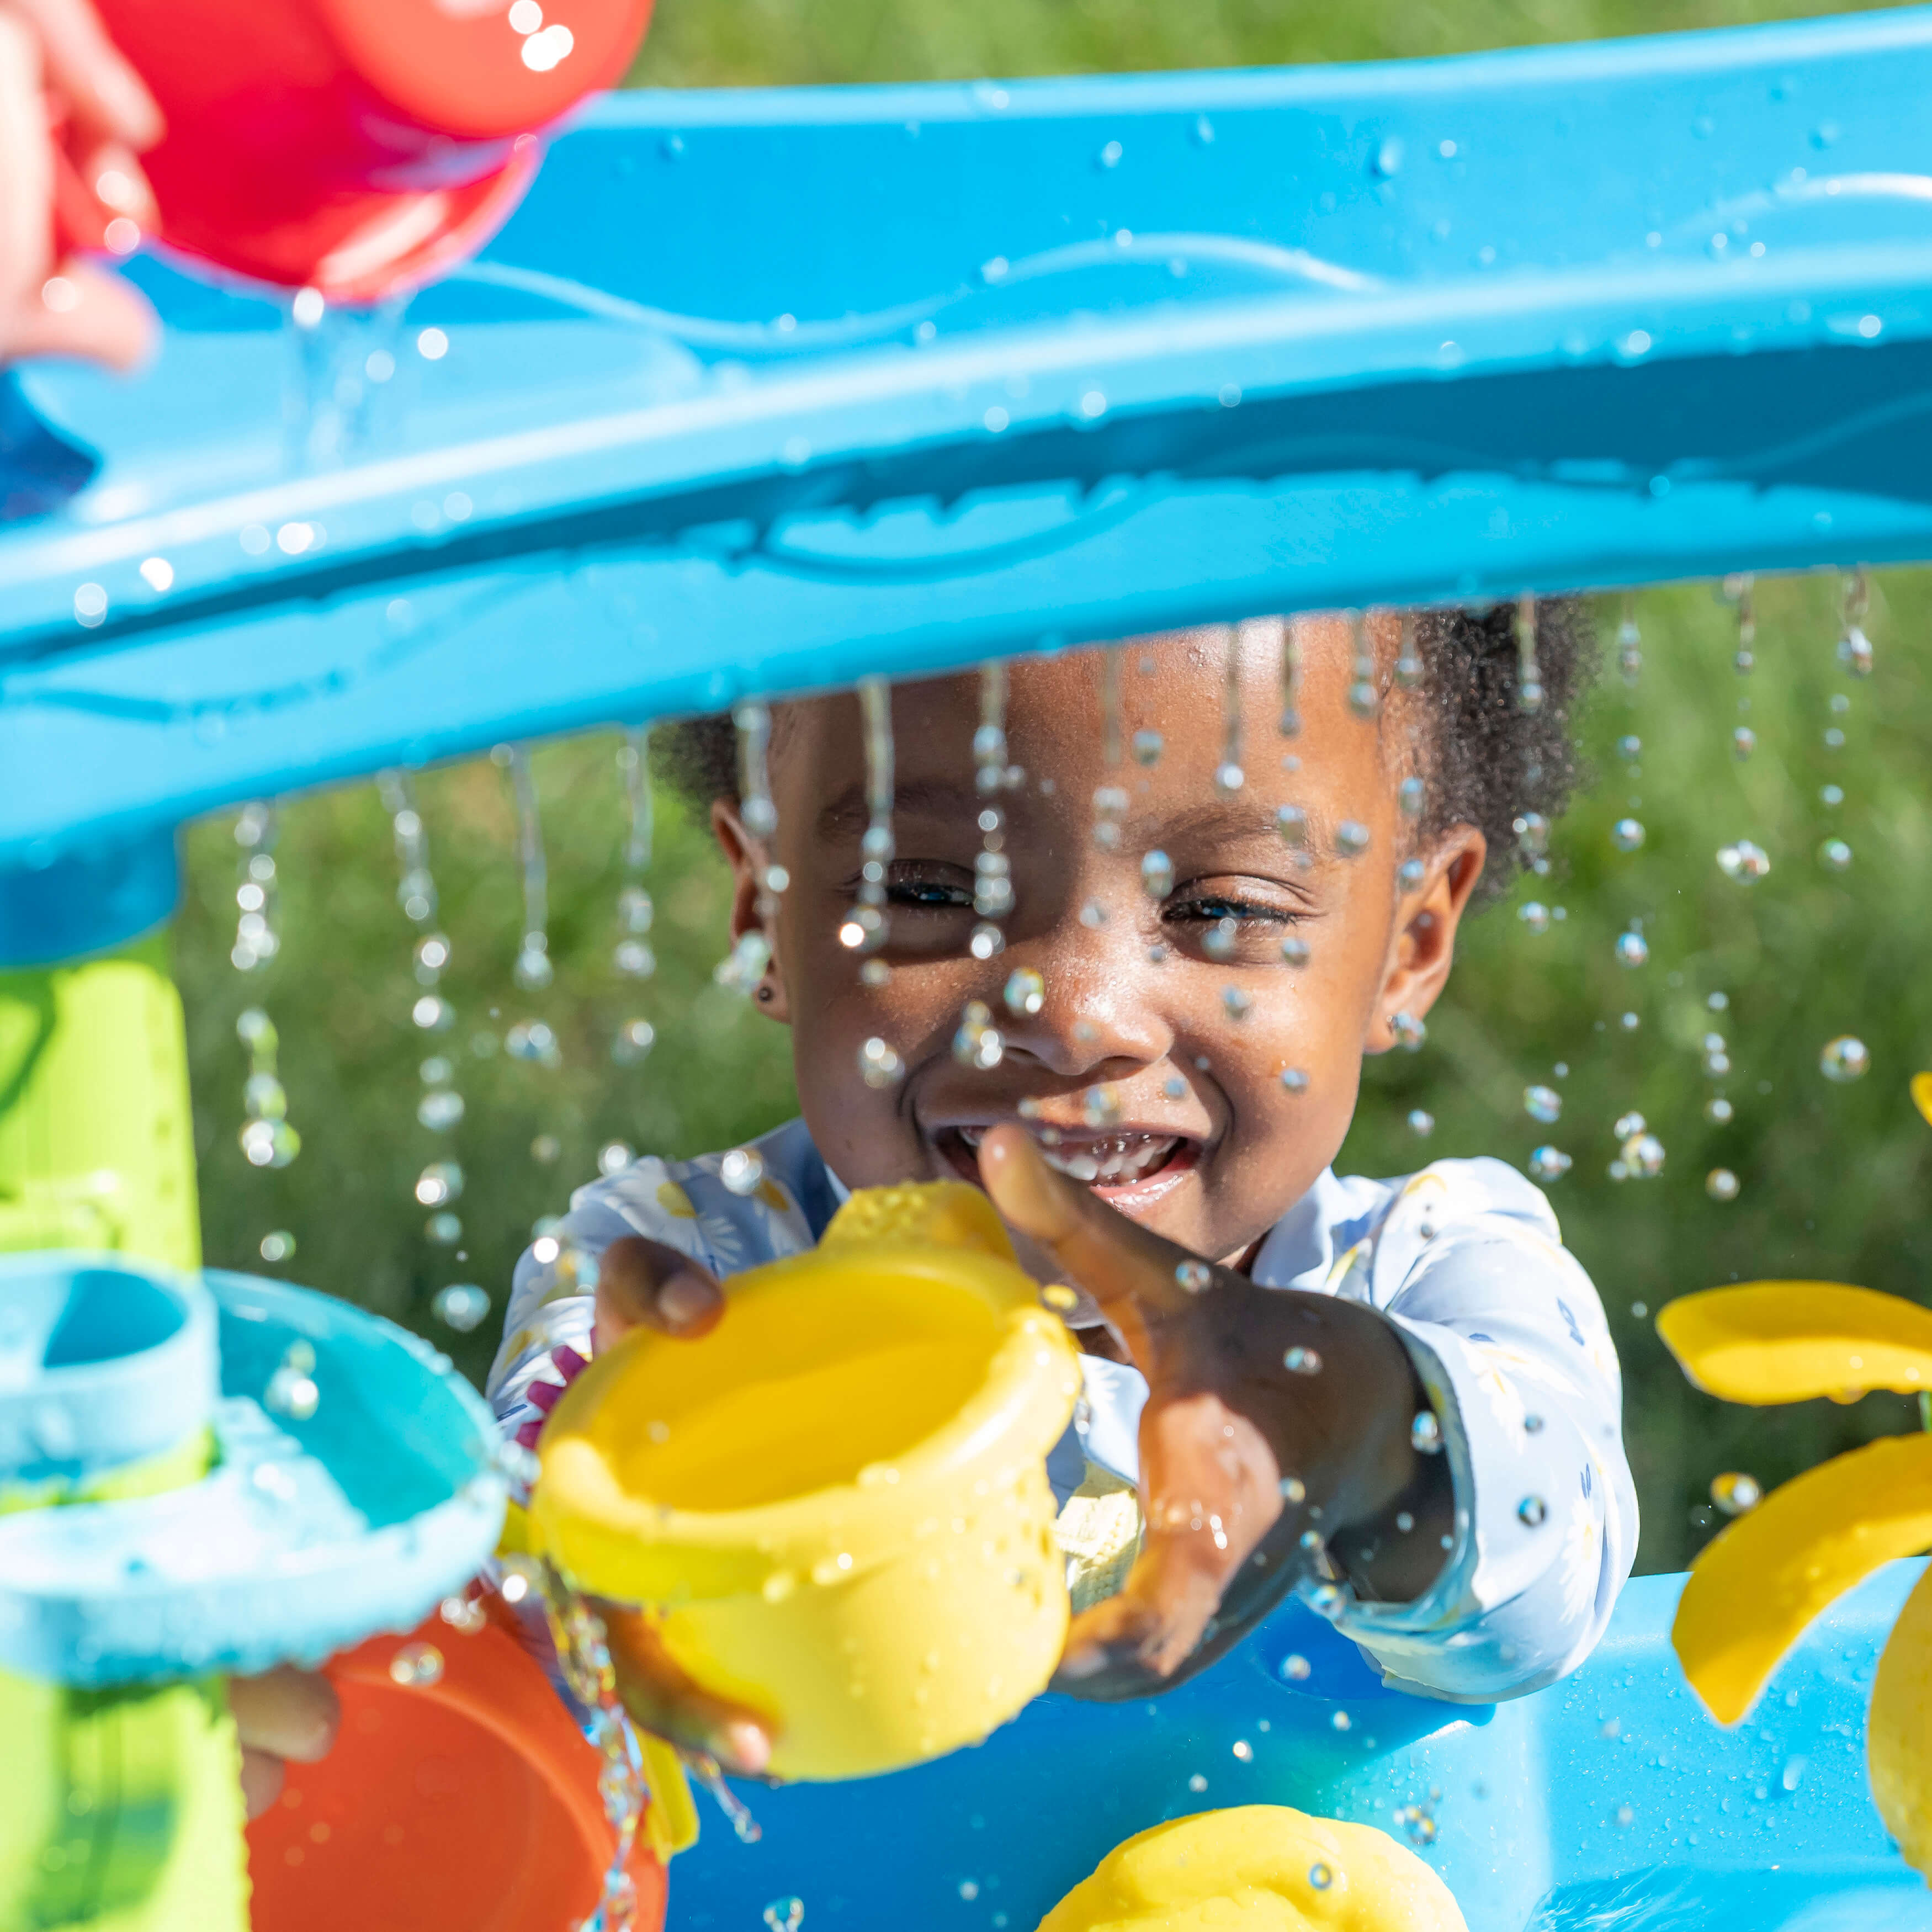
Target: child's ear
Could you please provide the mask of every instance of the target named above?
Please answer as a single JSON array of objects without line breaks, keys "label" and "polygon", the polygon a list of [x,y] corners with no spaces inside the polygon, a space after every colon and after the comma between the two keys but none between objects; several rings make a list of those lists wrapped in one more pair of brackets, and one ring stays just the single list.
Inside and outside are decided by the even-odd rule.
[{"label": "child's ear", "polygon": [[754,1004],[766,1015],[789,1023],[789,1003],[778,955],[779,938],[776,896],[766,888],[764,877],[771,862],[765,846],[747,832],[735,801],[722,798],[713,800],[710,812],[712,830],[733,874],[734,889],[729,924],[730,938],[734,946],[747,933],[762,932],[771,955],[754,992]]},{"label": "child's ear", "polygon": [[1450,827],[1422,856],[1426,869],[1421,884],[1413,890],[1401,892],[1384,981],[1365,1044],[1369,1053],[1387,1052],[1396,1042],[1394,1016],[1400,1014],[1420,1021],[1435,1004],[1450,973],[1457,928],[1486,860],[1486,843],[1482,833],[1472,826]]}]

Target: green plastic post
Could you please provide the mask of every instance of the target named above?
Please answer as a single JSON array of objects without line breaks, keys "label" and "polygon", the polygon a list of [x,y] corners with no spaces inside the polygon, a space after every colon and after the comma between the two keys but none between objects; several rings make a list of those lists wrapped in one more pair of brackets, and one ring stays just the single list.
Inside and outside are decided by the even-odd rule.
[{"label": "green plastic post", "polygon": [[[248,1893],[236,1739],[222,1681],[214,1678],[89,1691],[0,1673],[0,1932],[247,1932]],[[200,1265],[200,1243],[184,1032],[179,998],[168,974],[166,936],[158,934],[112,954],[52,968],[0,973],[0,1252],[56,1247],[112,1250],[190,1269]],[[59,1499],[0,1490],[0,1508],[60,1506],[156,1486],[154,1479],[117,1485],[112,1474],[86,1493]],[[166,1483],[196,1480],[206,1460],[188,1444],[154,1475]]]},{"label": "green plastic post", "polygon": [[56,1247],[104,1249],[146,1256],[186,1270],[200,1266],[200,1240],[184,1031],[179,998],[168,974],[166,936],[157,934],[111,955],[49,968],[0,973],[0,1252]]}]

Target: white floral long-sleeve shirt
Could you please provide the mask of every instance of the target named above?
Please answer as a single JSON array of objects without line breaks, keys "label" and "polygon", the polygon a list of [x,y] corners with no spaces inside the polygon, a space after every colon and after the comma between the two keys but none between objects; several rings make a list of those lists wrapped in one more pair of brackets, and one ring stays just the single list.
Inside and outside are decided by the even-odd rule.
[{"label": "white floral long-sleeve shirt", "polygon": [[[1402,1334],[1438,1420],[1454,1485],[1456,1528],[1442,1570],[1424,1596],[1402,1605],[1345,1600],[1329,1621],[1358,1645],[1390,1688],[1459,1702],[1490,1702],[1552,1683],[1581,1663],[1600,1637],[1635,1556],[1639,1514],[1622,1440],[1620,1372],[1599,1299],[1540,1191],[1500,1160],[1442,1160],[1405,1179],[1385,1181],[1324,1174],[1263,1240],[1250,1272],[1258,1285],[1342,1295],[1377,1308]],[[756,1142],[765,1178],[748,1196],[724,1186],[718,1154],[677,1162],[648,1158],[578,1190],[550,1243],[536,1243],[520,1260],[489,1391],[506,1430],[513,1433],[540,1418],[532,1385],[561,1381],[554,1352],[591,1352],[594,1298],[581,1263],[622,1235],[639,1234],[685,1252],[721,1277],[812,1246],[846,1194],[796,1120]],[[1084,1356],[1084,1402],[1048,1470],[1062,1502],[1098,1468],[1131,1484],[1138,1477],[1137,1428],[1147,1385],[1133,1369]]]}]

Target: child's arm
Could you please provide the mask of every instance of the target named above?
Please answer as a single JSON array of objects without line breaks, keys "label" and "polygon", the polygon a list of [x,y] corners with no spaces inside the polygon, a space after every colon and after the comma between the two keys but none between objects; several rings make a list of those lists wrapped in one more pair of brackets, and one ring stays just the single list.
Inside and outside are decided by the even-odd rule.
[{"label": "child's arm", "polygon": [[1204,1288],[1184,1286],[1197,1258],[1135,1224],[1052,1170],[1022,1130],[1000,1128],[980,1149],[981,1174],[1004,1219],[1042,1246],[1098,1301],[1150,1385],[1141,1429],[1142,1479],[1147,1521],[1143,1549],[1122,1592],[1082,1613],[1071,1631],[1060,1675],[1068,1689],[1109,1697],[1144,1694],[1192,1658],[1197,1667],[1220,1652],[1295,1582],[1322,1578],[1331,1563],[1360,1589],[1390,1601],[1420,1597],[1442,1569],[1454,1522],[1454,1496],[1444,1459],[1414,1448],[1414,1420],[1429,1404],[1407,1350],[1390,1322],[1369,1306],[1330,1296],[1258,1287],[1234,1270],[1216,1268]]}]

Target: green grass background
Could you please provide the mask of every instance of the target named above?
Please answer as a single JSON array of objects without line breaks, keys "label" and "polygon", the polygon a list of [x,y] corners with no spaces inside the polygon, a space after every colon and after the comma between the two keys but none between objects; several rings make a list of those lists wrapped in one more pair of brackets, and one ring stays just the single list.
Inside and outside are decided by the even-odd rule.
[{"label": "green grass background", "polygon": [[[1840,1448],[1916,1421],[1894,1397],[1753,1412],[1714,1403],[1687,1388],[1640,1311],[1710,1283],[1769,1275],[1841,1279],[1921,1298],[1932,1246],[1926,1203],[1932,1136],[1906,1098],[1909,1075],[1932,1060],[1927,758],[1932,707],[1922,668],[1932,585],[1905,572],[1874,584],[1874,677],[1850,680],[1835,662],[1839,587],[1829,576],[1760,584],[1756,672],[1732,670],[1736,612],[1714,588],[1671,589],[1638,598],[1645,669],[1633,688],[1615,671],[1616,610],[1606,608],[1606,675],[1584,726],[1596,782],[1553,836],[1551,868],[1474,924],[1424,1052],[1372,1062],[1344,1166],[1396,1173],[1433,1156],[1492,1152],[1520,1163],[1546,1138],[1576,1160],[1550,1190],[1568,1239],[1603,1291],[1626,1367],[1626,1427],[1645,1511],[1640,1569],[1680,1567],[1712,1531],[1711,1478],[1745,1468],[1768,1486]],[[291,802],[279,820],[284,950],[272,965],[244,976],[231,967],[238,851],[228,819],[194,827],[177,957],[189,1018],[206,1247],[212,1263],[259,1269],[264,1233],[292,1232],[297,1252],[273,1271],[340,1293],[433,1334],[479,1381],[492,1352],[510,1266],[538,1216],[560,1211],[609,1140],[674,1156],[730,1144],[786,1117],[792,1088],[781,1033],[710,982],[725,916],[724,880],[703,829],[662,800],[656,865],[657,976],[638,987],[610,967],[625,818],[610,736],[543,746],[535,756],[550,862],[554,987],[529,995],[511,984],[521,907],[507,781],[488,760],[423,774],[418,784],[454,963],[443,983],[460,1022],[433,1044],[410,1025],[412,929],[398,908],[388,825],[372,784]],[[656,86],[855,82],[1431,55],[1483,46],[1743,22],[1817,10],[1702,0],[1306,3],[1296,0],[664,0],[633,78]],[[234,1018],[258,1000],[275,1015],[300,1159],[278,1173],[250,1170],[238,1150],[244,1065]],[[428,1161],[454,1156],[466,1173],[460,1249],[432,1244],[411,1187]],[[453,1135],[417,1124],[418,1063],[431,1049],[452,1052],[468,1113]],[[1614,1119],[1640,1109],[1668,1150],[1657,1180],[1613,1182]],[[430,1312],[435,1290],[454,1280],[484,1285],[496,1306],[474,1334],[453,1336]],[[500,1045],[511,1023],[540,1016],[556,1028],[562,1061],[551,1070],[509,1060]],[[1713,1027],[1729,1042],[1732,1123],[1711,1125],[1700,1042]],[[1850,1086],[1820,1077],[1820,1048],[1844,1032],[1868,1043],[1872,1071]],[[1768,850],[1771,874],[1748,889],[1721,874],[1716,848],[1743,836]],[[621,1022],[641,1015],[657,1025],[658,1045],[641,1066],[614,1066],[608,1046]],[[1564,1118],[1543,1129],[1524,1114],[1522,1090],[1532,1079],[1561,1086]],[[1643,920],[1652,961],[1634,972],[1616,962],[1613,940],[1634,917]],[[1640,853],[1616,852],[1608,828],[1628,812],[1648,828]],[[1567,914],[1538,936],[1515,915],[1532,896]],[[1854,848],[1848,872],[1827,872],[1815,854],[1831,835]],[[1720,1163],[1741,1178],[1737,1200],[1713,1202],[1705,1177]],[[1740,721],[1757,734],[1755,754],[1738,763],[1730,741]],[[1424,1142],[1405,1123],[1416,1106],[1437,1120]],[[1642,741],[1634,765],[1614,749],[1630,734]]]}]

